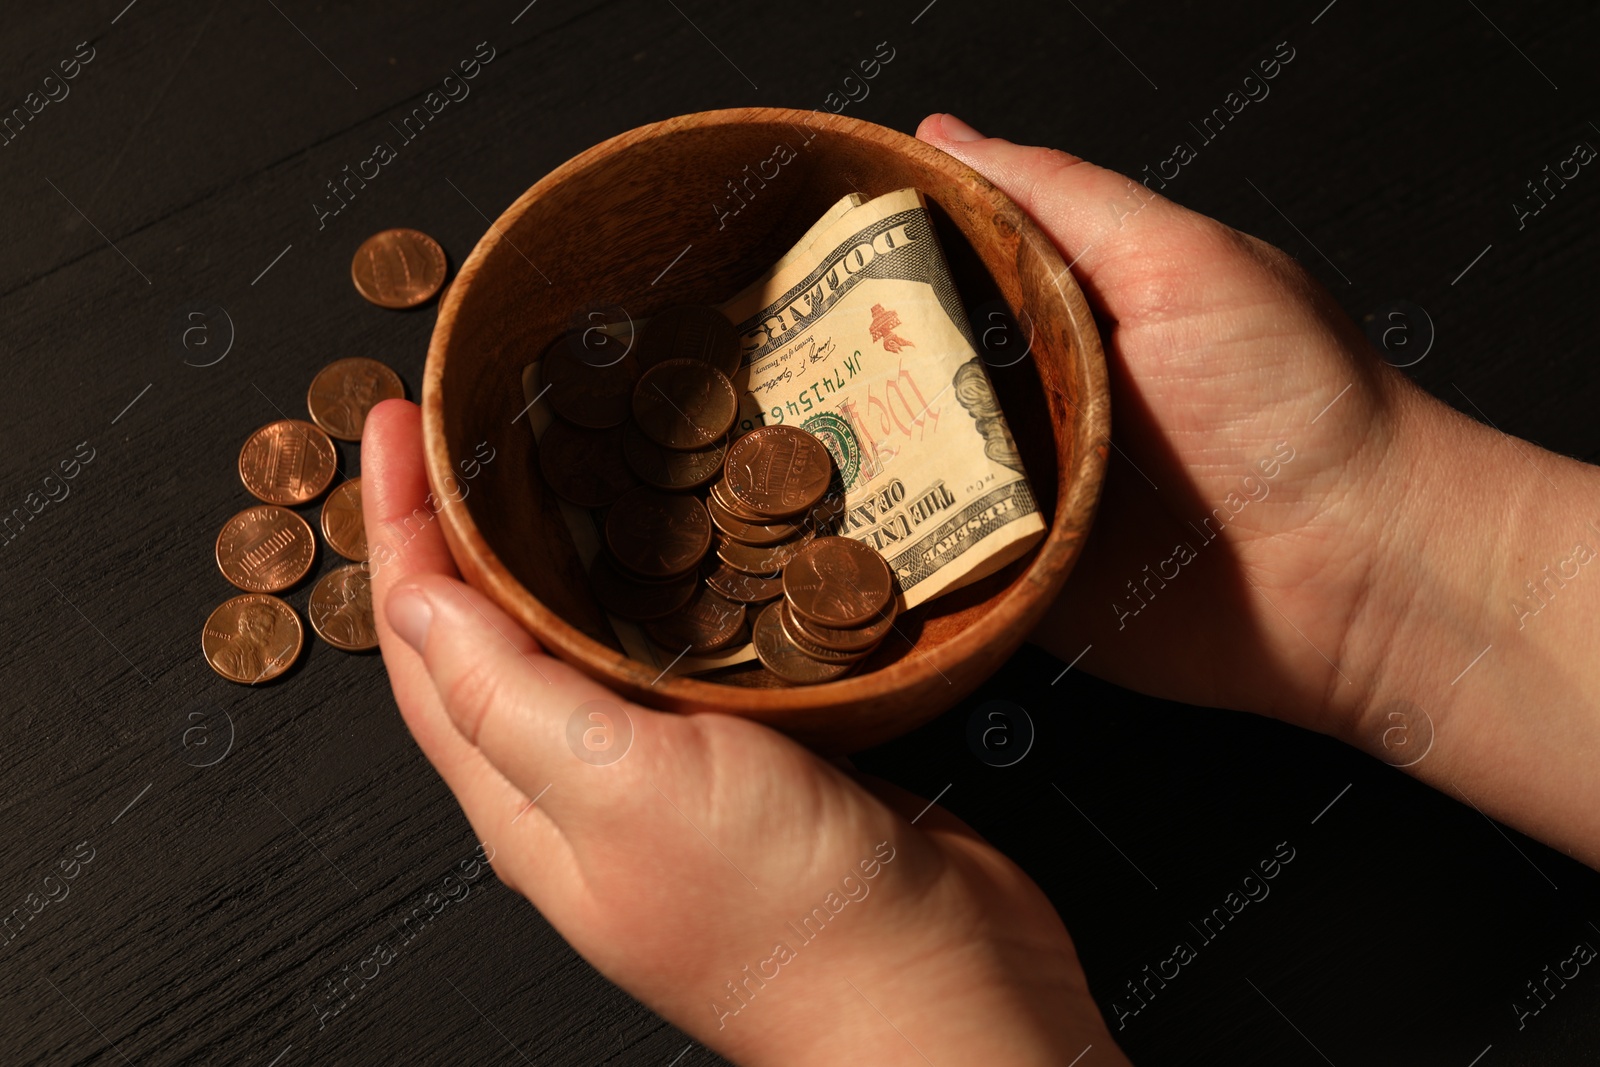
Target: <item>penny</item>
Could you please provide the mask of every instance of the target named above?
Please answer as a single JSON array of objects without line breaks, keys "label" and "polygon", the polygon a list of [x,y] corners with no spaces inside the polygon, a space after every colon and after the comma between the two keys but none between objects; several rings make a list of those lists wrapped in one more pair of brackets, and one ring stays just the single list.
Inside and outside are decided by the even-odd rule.
[{"label": "penny", "polygon": [[443,250],[434,239],[416,230],[399,228],[382,231],[368,238],[357,250],[351,264],[352,280],[358,292],[371,303],[390,309],[405,309],[418,306],[436,294],[445,281],[447,262]]},{"label": "penny", "polygon": [[327,488],[337,470],[337,455],[332,441],[320,428],[301,420],[283,419],[261,427],[250,436],[240,452],[238,470],[243,484],[254,495],[269,504],[296,505],[312,501]]},{"label": "penny", "polygon": [[700,655],[726,648],[740,637],[744,629],[746,610],[743,604],[730,601],[702,584],[685,606],[663,619],[645,624],[646,633],[658,644],[675,653]]},{"label": "penny", "polygon": [[880,643],[892,627],[898,612],[898,603],[893,598],[877,619],[861,626],[850,628],[835,628],[812,622],[791,612],[790,616],[801,635],[815,644],[825,648],[843,652],[852,652],[868,650]]},{"label": "penny", "polygon": [[304,632],[298,617],[290,606],[277,597],[263,594],[245,594],[228,600],[213,611],[203,627],[202,650],[208,663],[216,673],[228,680],[249,685],[270,681],[288,669],[298,657],[303,646]]},{"label": "penny", "polygon": [[749,523],[764,524],[770,522],[769,518],[746,507],[732,498],[728,491],[725,474],[724,477],[713,483],[710,488],[710,498],[715,499],[722,508],[739,520]]},{"label": "penny", "polygon": [[708,364],[730,378],[737,372],[742,361],[734,325],[717,309],[704,306],[679,306],[662,311],[647,322],[639,338],[638,357],[641,366],[648,368],[669,360],[689,359]]},{"label": "penny", "polygon": [[332,490],[322,507],[320,525],[324,539],[333,550],[347,559],[361,561],[368,557],[361,498],[361,477],[347,480]]},{"label": "penny", "polygon": [[841,522],[847,511],[847,503],[844,493],[830,488],[823,498],[806,512],[805,518],[819,533],[824,535],[837,533],[845,527]]},{"label": "penny", "polygon": [[316,374],[308,390],[307,405],[313,421],[331,436],[342,440],[355,442],[360,440],[365,420],[372,407],[384,400],[405,397],[404,385],[396,373],[380,361],[361,357],[352,357],[334,361]]},{"label": "penny", "polygon": [[302,579],[309,571],[315,556],[315,536],[306,521],[292,511],[276,505],[257,505],[239,512],[225,523],[216,540],[215,558],[224,577],[239,589],[256,593],[271,593],[287,589]]},{"label": "penny", "polygon": [[648,369],[641,376],[632,398],[632,412],[642,431],[653,441],[669,449],[691,451],[709,448],[727,433],[737,415],[738,399],[730,380],[718,370],[699,360],[667,360]]},{"label": "penny", "polygon": [[760,662],[775,675],[795,684],[816,684],[834,680],[849,672],[855,665],[855,661],[847,663],[822,663],[806,655],[794,642],[782,627],[780,611],[784,604],[780,601],[769,604],[761,610],[752,629],[752,641]]},{"label": "penny", "polygon": [[719,558],[735,570],[754,575],[766,575],[782,570],[815,536],[808,528],[791,540],[768,546],[753,546],[740,543],[724,536],[718,539],[716,551]]},{"label": "penny", "polygon": [[635,423],[630,422],[623,428],[623,446],[625,458],[633,472],[645,483],[664,490],[683,491],[702,487],[719,474],[726,454],[726,444],[720,441],[707,449],[696,451],[676,451],[664,448],[649,439]]},{"label": "penny", "polygon": [[702,503],[694,497],[669,493],[646,487],[638,487],[620,497],[607,516],[604,529],[607,544],[617,562],[633,574],[646,579],[666,579],[683,574],[699,563],[710,546],[712,531],[710,520]]},{"label": "penny", "polygon": [[830,649],[812,642],[799,625],[787,601],[780,601],[778,605],[780,622],[786,635],[806,656],[823,663],[853,663],[866,657],[876,646],[875,644],[859,651],[842,651]]},{"label": "penny", "polygon": [[706,501],[707,509],[714,525],[731,539],[751,546],[767,546],[789,539],[800,532],[801,527],[792,522],[782,522],[770,524],[762,524],[745,521],[728,510],[713,493]]},{"label": "penny", "polygon": [[842,537],[820,537],[804,546],[784,569],[785,596],[793,611],[803,618],[832,628],[851,628],[870,622],[889,604],[894,592],[893,576],[883,557],[869,545],[855,539]]},{"label": "penny", "polygon": [[621,431],[615,429],[599,430],[583,428],[557,420],[551,422],[538,441],[539,464],[545,481],[558,496],[582,507],[596,508],[608,505],[638,485],[623,456]]},{"label": "penny", "polygon": [[720,594],[732,600],[754,604],[764,603],[782,596],[783,590],[780,572],[767,575],[750,575],[737,570],[718,559],[715,566],[706,571],[704,579],[706,585]]},{"label": "penny", "polygon": [[350,563],[326,573],[313,587],[308,606],[308,614],[313,628],[319,637],[334,647],[347,652],[370,650],[378,645],[371,590],[371,577],[366,563]]},{"label": "penny", "polygon": [[828,489],[834,470],[831,456],[822,442],[806,431],[790,426],[778,425],[759,428],[744,436],[730,448],[725,468],[727,496],[752,511],[774,518],[791,516],[804,511],[820,501]]},{"label": "penny", "polygon": [[589,572],[589,587],[601,607],[613,615],[636,621],[649,621],[665,617],[683,607],[694,594],[699,585],[698,576],[692,573],[673,580],[661,582],[644,582],[626,575],[603,554],[596,557]]},{"label": "penny", "polygon": [[635,360],[626,356],[611,363],[591,363],[579,358],[568,338],[562,337],[546,350],[541,361],[541,373],[552,409],[561,417],[580,426],[592,428],[606,428],[620,425],[628,420],[637,371]]}]

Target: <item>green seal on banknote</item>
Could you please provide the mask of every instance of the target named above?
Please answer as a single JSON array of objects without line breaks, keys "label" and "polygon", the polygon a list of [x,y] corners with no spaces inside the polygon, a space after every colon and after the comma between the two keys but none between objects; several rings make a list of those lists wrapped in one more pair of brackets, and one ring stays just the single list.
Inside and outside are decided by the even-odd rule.
[{"label": "green seal on banknote", "polygon": [[861,450],[855,434],[846,419],[836,412],[822,412],[812,416],[801,423],[801,428],[809,432],[823,443],[831,455],[838,471],[837,478],[846,491],[854,486],[861,465]]}]

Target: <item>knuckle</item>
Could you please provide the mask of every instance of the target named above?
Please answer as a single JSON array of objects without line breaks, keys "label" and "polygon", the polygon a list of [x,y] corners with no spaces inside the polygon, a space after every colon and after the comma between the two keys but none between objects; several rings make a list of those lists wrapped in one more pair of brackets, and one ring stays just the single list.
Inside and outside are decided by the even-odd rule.
[{"label": "knuckle", "polygon": [[477,746],[484,723],[506,697],[506,687],[502,672],[494,670],[489,662],[481,659],[470,659],[454,665],[440,695],[452,719],[469,742]]}]

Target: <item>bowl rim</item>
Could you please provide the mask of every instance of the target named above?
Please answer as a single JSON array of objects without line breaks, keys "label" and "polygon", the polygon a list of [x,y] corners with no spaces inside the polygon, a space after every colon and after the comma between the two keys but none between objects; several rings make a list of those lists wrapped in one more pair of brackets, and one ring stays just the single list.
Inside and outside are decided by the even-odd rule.
[{"label": "bowl rim", "polygon": [[[1057,505],[1025,571],[1006,589],[996,594],[981,619],[938,645],[872,671],[813,686],[754,689],[686,676],[661,676],[646,686],[633,684],[629,675],[648,673],[648,667],[574,627],[526,588],[494,551],[463,501],[449,501],[438,512],[453,560],[464,577],[530,629],[544,649],[633,700],[659,707],[738,708],[762,719],[834,705],[873,701],[887,691],[912,688],[932,674],[943,675],[1002,633],[1034,624],[1048,605],[1037,596],[1040,585],[1064,583],[1080,554],[1103,484],[1110,424],[1108,375],[1100,336],[1084,295],[1056,246],[1025,211],[985,177],[955,158],[905,133],[859,119],[834,114],[817,124],[818,111],[748,107],[688,113],[624,131],[573,156],[526,189],[495,219],[464,261],[442,299],[427,353],[421,397],[424,466],[433,491],[454,473],[445,434],[443,382],[446,357],[466,287],[520,217],[550,190],[600,161],[644,143],[691,129],[758,124],[807,124],[904,155],[973,189],[1040,259],[1073,327],[1083,390],[1074,422],[1074,467],[1067,471],[1057,459]],[[1076,513],[1085,517],[1076,525],[1063,521]],[[467,545],[473,546],[468,565],[462,564]],[[505,604],[495,591],[502,591],[515,603]]]}]

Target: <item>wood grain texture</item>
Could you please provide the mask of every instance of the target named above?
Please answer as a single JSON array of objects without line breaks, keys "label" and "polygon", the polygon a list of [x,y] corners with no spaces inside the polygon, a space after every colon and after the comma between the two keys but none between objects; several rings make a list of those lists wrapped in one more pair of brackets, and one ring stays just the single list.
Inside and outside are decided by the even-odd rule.
[{"label": "wood grain texture", "polygon": [[[82,40],[98,57],[0,153],[0,512],[8,514],[85,440],[96,457],[0,551],[0,692],[7,731],[0,752],[0,916],[12,914],[86,840],[95,859],[0,951],[0,1062],[51,1064],[632,1064],[695,1067],[718,1061],[598,976],[523,902],[485,876],[438,914],[326,1025],[312,1009],[441,883],[475,848],[470,828],[399,722],[378,661],[313,646],[290,676],[257,692],[224,684],[199,661],[199,625],[230,592],[209,556],[219,526],[248,502],[232,463],[251,428],[300,409],[311,375],[335,357],[383,358],[417,398],[434,311],[394,314],[366,305],[348,285],[350,254],[370,232],[401,224],[430,232],[458,265],[494,218],[538,177],[613,134],[679,114],[744,105],[819,107],[880,40],[898,55],[844,113],[905,131],[936,109],[1018,142],[1057,145],[1134,175],[1189,139],[1200,152],[1165,192],[1296,254],[1357,320],[1399,296],[1428,309],[1439,341],[1408,373],[1449,404],[1570,455],[1600,459],[1594,305],[1600,177],[1584,172],[1520,230],[1511,205],[1545,166],[1594,130],[1596,11],[1577,2],[1463,5],[1412,9],[1365,0],[1204,5],[899,3],[755,7],[716,0],[430,4],[345,5],[99,1],[15,6],[0,37],[0,104],[7,112]],[[1469,1065],[1579,1066],[1600,1046],[1600,983],[1577,982],[1519,1032],[1508,1002],[1600,917],[1595,874],[1332,742],[1249,717],[1167,705],[1110,688],[1026,647],[952,712],[855,762],[960,814],[1042,883],[1072,932],[1096,993],[1107,1006],[1281,840],[1300,850],[1283,879],[1118,1035],[1139,1064],[1322,1065],[1297,1028],[1335,1063]],[[485,39],[495,60],[322,229],[311,206]],[[1039,735],[1022,763],[1000,770],[978,763],[964,740],[968,715],[992,699],[1026,707]],[[1284,39],[1298,57],[1209,144],[1192,128]],[[224,307],[237,335],[227,358],[180,344],[183,311]],[[287,599],[303,612],[310,583],[336,561],[323,556]],[[1113,450],[1106,478],[1139,479]],[[340,445],[343,472],[359,472],[359,449]]]}]

